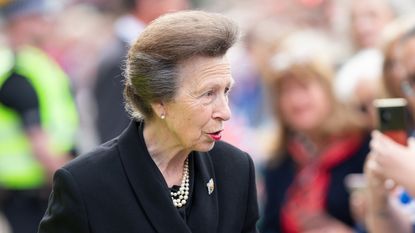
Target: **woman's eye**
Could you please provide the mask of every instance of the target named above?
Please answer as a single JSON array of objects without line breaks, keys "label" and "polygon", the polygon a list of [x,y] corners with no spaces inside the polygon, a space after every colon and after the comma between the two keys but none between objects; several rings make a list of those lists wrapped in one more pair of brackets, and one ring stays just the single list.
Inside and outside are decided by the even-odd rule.
[{"label": "woman's eye", "polygon": [[205,96],[206,96],[210,97],[214,95],[214,91],[212,90],[207,92],[206,91]]},{"label": "woman's eye", "polygon": [[202,103],[206,104],[210,104],[211,103],[215,100],[216,96],[216,94],[215,90],[211,90],[206,92],[201,96]]}]

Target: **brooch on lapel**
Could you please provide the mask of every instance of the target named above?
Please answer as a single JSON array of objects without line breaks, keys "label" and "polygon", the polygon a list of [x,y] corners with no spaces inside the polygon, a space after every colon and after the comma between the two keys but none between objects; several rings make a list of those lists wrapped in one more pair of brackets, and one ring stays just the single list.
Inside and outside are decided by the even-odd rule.
[{"label": "brooch on lapel", "polygon": [[212,177],[206,185],[208,190],[208,194],[211,195],[214,190],[214,183]]}]

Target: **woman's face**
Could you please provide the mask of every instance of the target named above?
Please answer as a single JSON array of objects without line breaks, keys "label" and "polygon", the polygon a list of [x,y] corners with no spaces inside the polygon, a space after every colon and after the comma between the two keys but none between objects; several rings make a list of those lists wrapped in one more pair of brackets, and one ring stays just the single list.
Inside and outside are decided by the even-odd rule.
[{"label": "woman's face", "polygon": [[411,37],[413,38],[407,40],[403,45],[402,50],[403,48],[401,60],[404,68],[405,70],[405,80],[408,81],[409,87],[407,91],[405,93],[405,97],[412,112],[414,112],[415,110],[415,37]]},{"label": "woman's face", "polygon": [[175,141],[183,148],[198,151],[209,151],[213,146],[215,141],[220,140],[222,132],[224,128],[223,122],[230,119],[231,113],[228,104],[228,93],[233,83],[229,63],[225,57],[218,57],[214,58],[206,57],[196,57],[184,62],[180,67],[180,79],[177,93],[173,101],[165,104],[166,116],[165,120],[167,126]]},{"label": "woman's face", "polygon": [[384,72],[384,76],[386,88],[394,97],[403,97],[403,94],[401,90],[401,84],[405,77],[405,71],[403,65],[400,61],[401,50],[399,44],[393,43],[388,49],[385,53]]},{"label": "woman's face", "polygon": [[381,32],[384,27],[392,18],[392,12],[389,8],[388,4],[383,1],[374,0],[356,1],[358,0],[352,2],[351,17],[351,28],[354,39],[355,44],[358,49],[366,48],[370,48],[376,46],[378,38]]},{"label": "woman's face", "polygon": [[406,71],[407,78],[409,78],[411,83],[415,82],[415,37],[411,37],[413,38],[407,40],[403,45],[402,50],[403,48],[403,51],[401,59]]},{"label": "woman's face", "polygon": [[283,121],[292,129],[299,132],[308,133],[320,126],[327,117],[331,109],[329,97],[320,83],[316,80],[300,80],[291,76],[281,80],[281,84],[279,92],[279,98],[278,102],[281,116]]}]

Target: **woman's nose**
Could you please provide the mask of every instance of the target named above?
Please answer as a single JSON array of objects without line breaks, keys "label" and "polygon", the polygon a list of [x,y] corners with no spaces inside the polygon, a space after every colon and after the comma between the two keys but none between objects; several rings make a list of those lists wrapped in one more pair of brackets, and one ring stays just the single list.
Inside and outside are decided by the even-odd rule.
[{"label": "woman's nose", "polygon": [[228,101],[228,97],[227,96],[223,96],[218,102],[217,100],[217,104],[213,113],[213,118],[215,119],[219,118],[221,120],[226,121],[230,119],[231,117],[231,111],[229,107]]}]

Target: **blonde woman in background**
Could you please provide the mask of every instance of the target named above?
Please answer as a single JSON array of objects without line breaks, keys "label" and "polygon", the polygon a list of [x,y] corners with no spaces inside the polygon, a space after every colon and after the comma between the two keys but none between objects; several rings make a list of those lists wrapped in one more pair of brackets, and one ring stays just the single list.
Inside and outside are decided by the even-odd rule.
[{"label": "blonde woman in background", "polygon": [[305,232],[309,233],[316,232],[351,232],[354,224],[349,208],[349,195],[344,184],[344,177],[350,173],[361,173],[368,149],[369,138],[364,128],[348,109],[342,105],[335,99],[332,87],[332,72],[328,57],[320,56],[328,53],[325,49],[326,42],[315,32],[308,31],[289,34],[276,44],[276,53],[271,59],[265,72],[272,101],[272,108],[276,115],[279,128],[275,149],[265,171],[266,201],[264,207],[263,221],[261,227],[263,233],[285,232],[290,233]]}]

